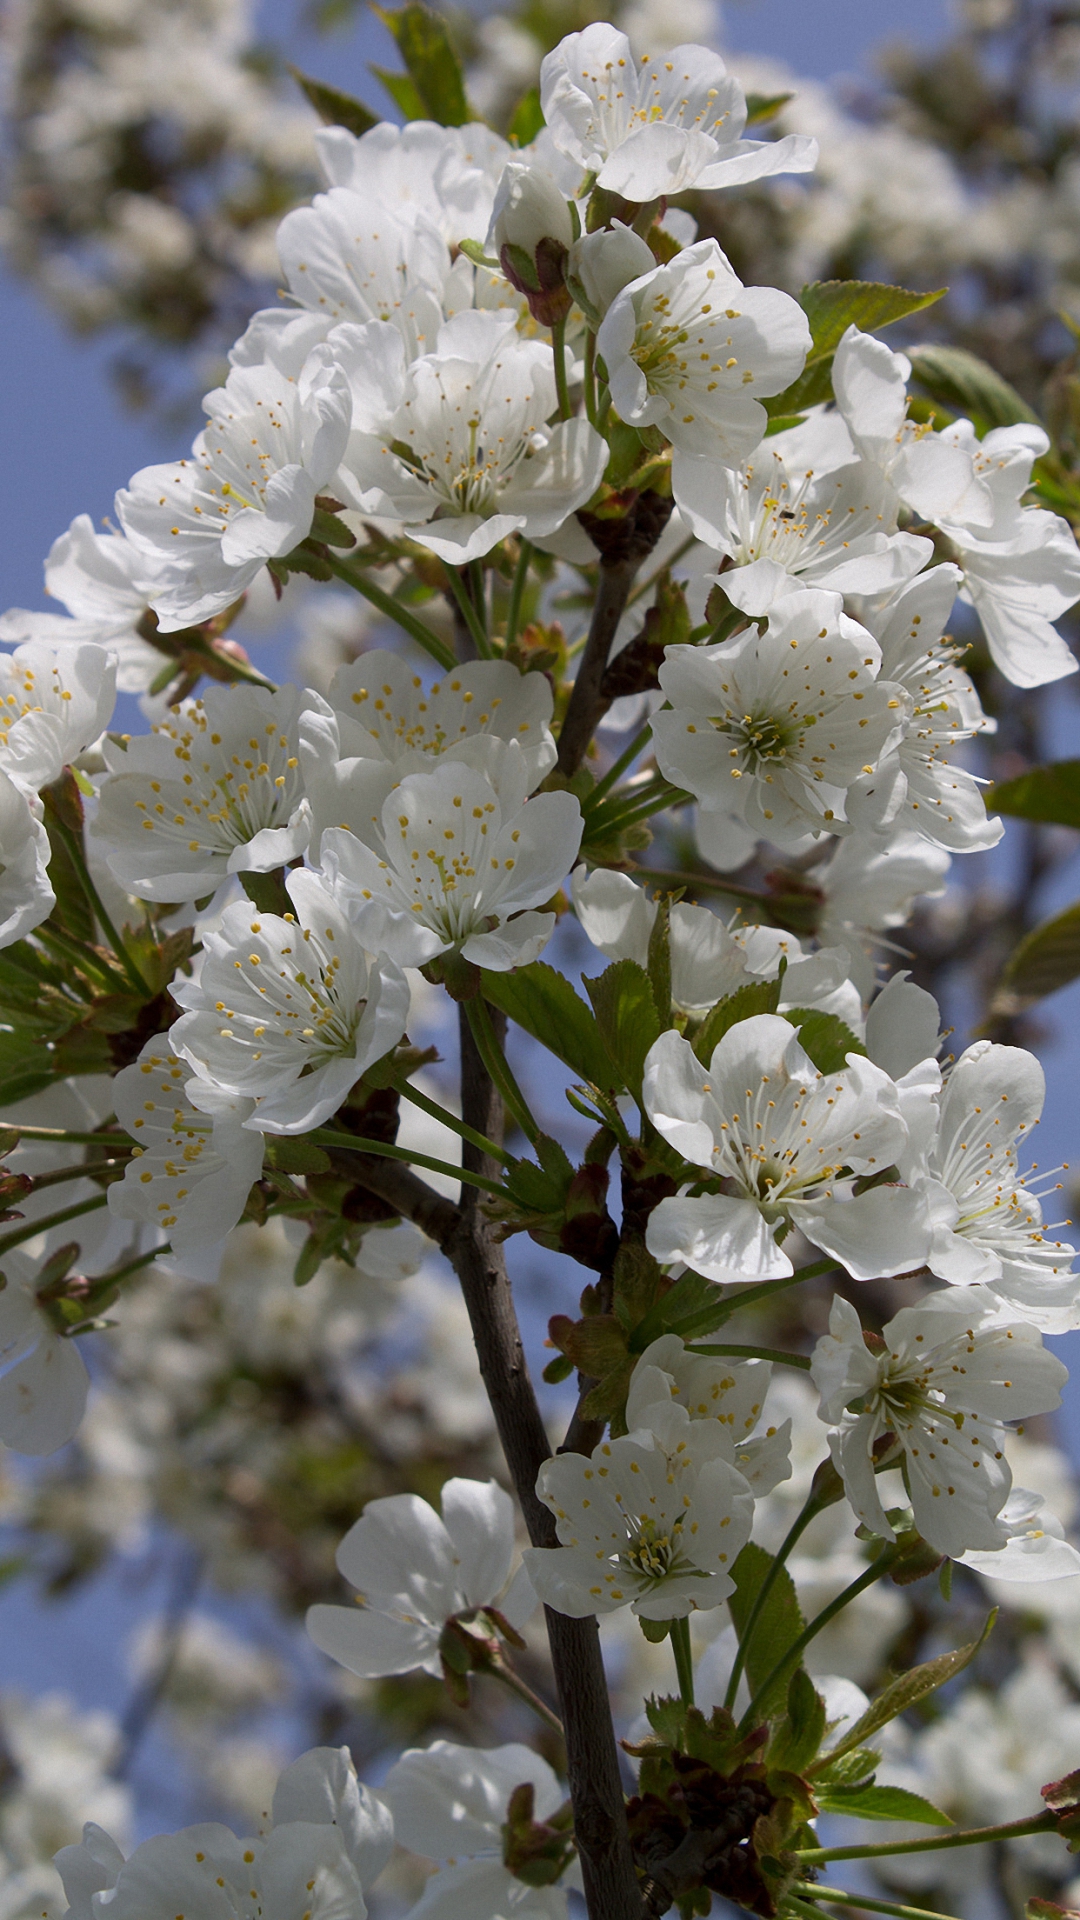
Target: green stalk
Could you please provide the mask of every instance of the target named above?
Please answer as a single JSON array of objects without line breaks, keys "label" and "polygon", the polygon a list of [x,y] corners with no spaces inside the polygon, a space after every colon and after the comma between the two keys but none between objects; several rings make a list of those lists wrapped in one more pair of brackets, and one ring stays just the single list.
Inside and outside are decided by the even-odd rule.
[{"label": "green stalk", "polygon": [[[225,669],[230,680],[236,680],[259,686],[272,692],[277,690],[275,683],[264,676],[248,662],[241,661],[232,656],[219,653],[208,641],[201,638],[195,639],[184,638],[183,649],[185,654],[213,661],[217,667]],[[181,664],[177,660],[173,671]]]},{"label": "green stalk", "polygon": [[133,1144],[128,1135],[122,1132],[86,1132],[25,1125],[20,1122],[7,1123],[0,1120],[0,1131],[14,1131],[27,1141],[43,1141],[82,1144],[122,1145],[129,1148]]},{"label": "green stalk", "polygon": [[694,1706],[694,1681],[688,1615],[680,1618],[673,1618],[670,1623],[669,1631],[682,1703],[687,1708]]},{"label": "green stalk", "polygon": [[563,1724],[560,1718],[526,1682],[511,1668],[499,1658],[489,1666],[477,1670],[489,1674],[500,1682],[530,1707],[547,1727],[561,1738],[565,1739]]},{"label": "green stalk", "polygon": [[821,1508],[811,1493],[789,1530],[777,1552],[754,1601],[737,1649],[723,1705],[732,1711],[753,1636],[759,1619],[780,1572],[797,1541]]},{"label": "green stalk", "polygon": [[305,1137],[317,1146],[395,1159],[442,1174],[456,1182],[461,1181],[493,1193],[501,1194],[503,1190],[498,1183],[454,1165],[411,1149],[400,1148],[389,1143],[320,1127]]},{"label": "green stalk", "polygon": [[434,631],[397,600],[328,551],[323,558],[334,574],[357,592],[386,617],[393,621],[415,640],[444,671],[457,665],[452,651]]},{"label": "green stalk", "polygon": [[487,657],[494,657],[490,639],[487,594],[482,563],[478,558],[469,562],[468,571],[469,587],[475,611],[484,636],[484,652]]},{"label": "green stalk", "polygon": [[687,792],[673,787],[667,782],[661,779],[635,793],[622,796],[616,795],[588,816],[591,837],[618,832],[666,808],[676,808],[685,804],[691,797]]},{"label": "green stalk", "polygon": [[33,1176],[33,1191],[36,1193],[48,1188],[83,1178],[90,1178],[95,1174],[127,1163],[128,1155],[122,1158],[110,1157],[79,1165],[74,1165]]},{"label": "green stalk", "polygon": [[572,417],[572,411],[567,380],[565,353],[565,338],[566,320],[565,316],[560,320],[555,322],[552,327],[552,342],[555,376],[560,419],[566,421]]},{"label": "green stalk", "polygon": [[811,1361],[808,1357],[792,1354],[778,1349],[726,1343],[725,1344],[688,1346],[687,1351],[706,1356],[727,1356],[762,1360],[775,1364],[780,1364],[807,1371],[811,1368]]},{"label": "green stalk", "polygon": [[98,953],[65,933],[59,928],[46,922],[33,929],[33,938],[50,951],[54,950],[66,961],[73,961],[83,973],[98,980],[107,992],[126,992],[128,988],[127,978]]},{"label": "green stalk", "polygon": [[734,898],[767,904],[770,897],[764,892],[726,881],[721,876],[649,867],[642,864],[635,864],[632,870],[647,880],[667,883],[673,886],[692,889],[716,891]]},{"label": "green stalk", "polygon": [[131,985],[141,998],[148,1001],[154,997],[127,950],[98,893],[87,868],[84,851],[73,832],[54,814],[50,824],[65,848],[74,866],[81,886],[97,920]]},{"label": "green stalk", "polygon": [[507,617],[505,643],[508,648],[516,642],[520,624],[522,605],[533,549],[531,543],[522,536],[519,555],[513,578]]},{"label": "green stalk", "polygon": [[[657,582],[663,573],[676,565],[678,561],[688,553],[695,544],[695,537],[691,535],[684,540],[663,566],[655,570],[635,585],[627,599],[627,609],[637,603]],[[694,637],[692,632],[689,639]]]},{"label": "green stalk", "polygon": [[791,1891],[809,1902],[824,1900],[833,1904],[894,1916],[899,1920],[954,1920],[954,1916],[942,1915],[932,1910],[889,1902],[862,1894],[855,1894],[845,1890],[828,1888],[812,1883],[797,1883]]},{"label": "green stalk", "polygon": [[[692,1339],[696,1331],[709,1332],[721,1325],[737,1311],[766,1299],[790,1287],[833,1270],[836,1263],[831,1259],[824,1259],[786,1276],[741,1288],[739,1294],[674,1323],[665,1330],[676,1332],[685,1340]],[[716,1317],[722,1308],[722,1318]]]},{"label": "green stalk", "polygon": [[412,1104],[475,1146],[486,1155],[505,1165],[511,1165],[513,1157],[483,1135],[469,1126],[458,1117],[422,1093],[402,1076],[393,1078],[392,1084],[397,1092]]},{"label": "green stalk", "polygon": [[599,424],[596,383],[596,335],[590,328],[586,336],[584,355],[584,397],[586,416],[595,429]]},{"label": "green stalk", "polygon": [[170,1254],[172,1250],[170,1242],[166,1242],[148,1252],[141,1254],[113,1272],[95,1278],[95,1285],[103,1285],[107,1283],[119,1284],[136,1272],[152,1264],[157,1260]]},{"label": "green stalk", "polygon": [[468,586],[459,569],[446,563],[445,572],[455,601],[481,658],[491,658],[491,650],[486,631]]},{"label": "green stalk", "polygon": [[541,1131],[513,1074],[496,1034],[483,998],[479,995],[463,1002],[471,1032],[485,1066],[513,1117],[533,1146]]},{"label": "green stalk", "polygon": [[21,1244],[54,1227],[97,1210],[107,1205],[108,1195],[103,1193],[90,1199],[29,1222],[0,1238],[0,1256]]},{"label": "green stalk", "polygon": [[582,812],[587,818],[591,810],[599,803],[638,756],[651,736],[651,723],[647,722],[582,802]]},{"label": "green stalk", "polygon": [[750,1730],[760,1709],[759,1704],[789,1667],[798,1662],[805,1648],[830,1621],[865,1590],[888,1573],[901,1551],[898,1546],[886,1546],[864,1572],[814,1618],[775,1665],[752,1700],[739,1725],[740,1734]]},{"label": "green stalk", "polygon": [[828,1849],[821,1848],[799,1849],[795,1857],[810,1864],[928,1852],[1007,1840],[1045,1831],[1054,1831],[1057,1823],[1053,1812],[1047,1809],[1040,1813],[1011,1823],[958,1832],[915,1841],[855,1845]]}]

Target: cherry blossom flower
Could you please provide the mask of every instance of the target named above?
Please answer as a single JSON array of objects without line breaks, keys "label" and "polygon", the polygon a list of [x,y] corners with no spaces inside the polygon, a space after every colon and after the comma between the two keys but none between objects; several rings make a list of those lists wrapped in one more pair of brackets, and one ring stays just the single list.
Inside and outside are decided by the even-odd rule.
[{"label": "cherry blossom flower", "polygon": [[385,321],[400,328],[411,358],[431,349],[443,318],[441,291],[452,264],[445,240],[424,213],[414,209],[411,216],[399,217],[369,192],[337,187],[287,214],[277,232],[278,251],[288,290],[300,305],[324,317],[328,327],[337,321]]},{"label": "cherry blossom flower", "polygon": [[877,466],[899,500],[931,520],[947,517],[961,505],[971,524],[988,525],[993,514],[989,490],[976,474],[972,455],[948,436],[907,418],[907,382],[912,368],[909,359],[851,325],[842,337],[834,356],[832,376],[837,405],[857,452],[867,462]]},{"label": "cherry blossom flower", "polygon": [[116,497],[116,511],[129,540],[160,571],[152,602],[163,631],[177,630],[221,612],[240,597],[269,558],[286,554],[310,532],[316,497],[332,478],[346,449],[351,406],[344,378],[315,352],[298,378],[289,378],[272,364],[231,369],[225,385],[205,397],[208,426],[197,438],[190,459],[140,470]]},{"label": "cherry blossom flower", "polygon": [[55,1859],[70,1903],[67,1920],[97,1920],[105,1912],[121,1920],[172,1920],[179,1909],[187,1920],[236,1920],[253,1909],[269,1920],[294,1920],[302,1912],[317,1920],[365,1920],[364,1888],[378,1875],[393,1849],[393,1825],[385,1807],[358,1783],[348,1749],[312,1749],[283,1772],[274,1795],[271,1830],[252,1839],[239,1839],[228,1827],[208,1822],[144,1841],[127,1860],[102,1828],[87,1824],[81,1844],[61,1849]]},{"label": "cherry blossom flower", "polygon": [[1067,1368],[1043,1348],[1038,1331],[1024,1324],[1000,1325],[984,1293],[936,1293],[918,1307],[902,1309],[883,1329],[884,1349],[879,1354],[868,1349],[856,1309],[838,1296],[833,1299],[829,1333],[818,1340],[811,1371],[821,1396],[820,1417],[831,1423],[830,1446],[850,1503],[864,1524],[885,1540],[895,1536],[878,1496],[872,1454],[877,1440],[891,1433],[900,1449],[917,1531],[937,1550],[951,1556],[1005,1546],[1010,1532],[998,1518],[1012,1482],[1004,1453],[1005,1421],[1051,1411],[1058,1406]]},{"label": "cherry blossom flower", "polygon": [[544,1604],[573,1617],[606,1614],[630,1605],[635,1614],[646,1619],[671,1619],[718,1606],[734,1590],[730,1570],[751,1529],[754,1497],[746,1478],[731,1462],[731,1440],[719,1419],[693,1419],[685,1406],[671,1397],[648,1403],[648,1423],[625,1436],[602,1442],[589,1457],[575,1453],[556,1454],[541,1468],[536,1491],[556,1517],[559,1548],[528,1548],[523,1558],[534,1589]]},{"label": "cherry blossom flower", "polygon": [[657,425],[680,451],[737,467],[761,441],[768,421],[761,399],[784,390],[799,374],[810,346],[809,327],[802,309],[788,295],[771,288],[745,288],[714,239],[696,243],[626,286],[612,302],[597,336],[597,348],[607,367],[612,401],[622,419],[637,426]]},{"label": "cherry blossom flower", "polygon": [[490,551],[505,536],[518,531],[530,539],[552,533],[597,490],[607,459],[606,443],[583,416],[547,425],[556,405],[554,366],[549,344],[517,335],[514,313],[463,311],[441,326],[434,351],[407,365],[399,333],[379,323],[336,328],[324,352],[349,377],[353,398],[353,432],[336,486],[352,508],[408,527],[412,537],[450,563],[460,567]]},{"label": "cherry blossom flower", "polygon": [[15,1451],[34,1456],[51,1453],[71,1439],[83,1419],[89,1384],[87,1371],[76,1342],[59,1334],[35,1298],[35,1264],[22,1252],[14,1248],[3,1255],[4,1286],[0,1289],[0,1440]]},{"label": "cherry blossom flower", "polygon": [[157,579],[153,561],[115,530],[97,531],[88,514],[80,514],[53,543],[45,563],[46,592],[67,608],[67,616],[13,608],[0,616],[0,640],[12,644],[33,640],[54,647],[91,643],[116,655],[118,689],[124,692],[143,692],[160,670],[164,658],[139,632]]},{"label": "cherry blossom flower", "polygon": [[461,666],[429,686],[398,655],[376,648],[336,671],[325,701],[311,694],[299,722],[300,754],[306,788],[315,814],[315,837],[326,826],[346,826],[362,835],[397,780],[410,773],[431,770],[441,756],[467,759],[475,741],[489,735],[515,745],[523,757],[530,792],[555,765],[556,747],[549,728],[554,703],[549,682],[541,672],[521,673],[508,661],[474,661]]},{"label": "cherry blossom flower", "polygon": [[422,216],[433,223],[449,245],[458,246],[466,237],[482,242],[488,230],[496,190],[506,164],[520,155],[504,140],[480,121],[448,129],[422,119],[399,127],[384,121],[357,138],[343,127],[325,127],[316,134],[316,144],[323,171],[331,187],[346,188],[406,219]]},{"label": "cherry blossom flower", "polygon": [[405,1030],[410,990],[398,967],[384,957],[373,959],[365,952],[325,882],[311,871],[290,872],[286,886],[296,912],[286,917],[259,913],[247,901],[226,907],[217,930],[207,929],[199,978],[175,982],[172,995],[186,1010],[171,1029],[171,1045],[213,1089],[256,1102],[244,1126],[251,1130],[290,1134],[305,1133],[330,1117],[368,1067],[397,1044]]},{"label": "cherry blossom flower", "polygon": [[359,1591],[359,1607],[316,1605],[307,1610],[307,1631],[317,1647],[350,1671],[367,1679],[419,1669],[437,1676],[441,1673],[440,1640],[448,1620],[494,1607],[515,1627],[524,1623],[537,1603],[522,1573],[509,1581],[514,1549],[514,1504],[497,1483],[455,1478],[444,1483],[441,1494],[442,1516],[416,1494],[399,1494],[368,1502],[362,1515],[340,1543],[336,1558],[340,1573]]},{"label": "cherry blossom flower", "polygon": [[439,1740],[424,1749],[408,1749],[388,1772],[382,1794],[393,1814],[397,1841],[422,1856],[447,1863],[429,1879],[416,1905],[409,1911],[411,1920],[566,1920],[567,1903],[563,1885],[580,1886],[576,1862],[564,1873],[561,1885],[535,1887],[516,1877],[503,1863],[503,1828],[514,1789],[527,1784],[533,1788],[533,1818],[546,1822],[564,1805],[566,1794],[549,1764],[531,1748],[513,1742],[484,1752]]},{"label": "cherry blossom flower", "polygon": [[101,785],[93,831],[107,842],[107,864],[122,886],[143,898],[161,901],[192,901],[212,893],[230,873],[269,870],[289,864],[307,847],[311,818],[299,764],[297,722],[302,698],[292,686],[272,692],[256,686],[209,687],[198,697],[171,708],[147,735],[105,745],[109,774]]},{"label": "cherry blossom flower", "polygon": [[652,1409],[674,1400],[694,1420],[717,1420],[730,1442],[727,1458],[742,1474],[758,1499],[790,1476],[791,1418],[759,1434],[754,1432],[764,1408],[773,1369],[767,1361],[709,1357],[688,1351],[679,1336],[667,1333],[654,1341],[642,1352],[631,1377],[625,1406],[628,1429],[652,1428]]},{"label": "cherry blossom flower", "polygon": [[122,1179],[108,1188],[109,1209],[114,1215],[154,1226],[169,1242],[176,1260],[220,1246],[240,1220],[252,1185],[261,1173],[264,1148],[263,1136],[244,1128],[254,1109],[254,1100],[225,1092],[192,1075],[189,1068],[171,1051],[166,1037],[148,1040],[137,1060],[114,1077],[113,1094],[116,1118],[138,1144]]},{"label": "cherry blossom flower", "polygon": [[47,874],[51,850],[46,830],[29,795],[0,769],[0,949],[14,944],[47,919],[55,905],[55,896]]},{"label": "cherry blossom flower", "polygon": [[648,1219],[647,1246],[661,1263],[680,1261],[716,1282],[755,1281],[789,1275],[794,1268],[780,1241],[793,1223],[859,1280],[910,1270],[925,1258],[929,1232],[925,1201],[911,1189],[887,1184],[850,1197],[850,1176],[880,1174],[896,1162],[907,1136],[895,1085],[880,1068],[852,1053],[843,1071],[825,1075],[813,1065],[788,1022],[776,1015],[759,1015],[728,1028],[705,1069],[686,1040],[672,1030],[660,1036],[646,1056],[643,1097],[652,1125],[691,1163],[709,1171],[727,1190],[664,1198]]},{"label": "cherry blossom flower", "polygon": [[323,833],[320,858],[328,883],[368,947],[406,966],[421,964],[452,950],[474,964],[500,971],[535,960],[553,931],[555,915],[532,910],[553,895],[576,856],[583,824],[578,803],[569,793],[544,794],[527,801],[524,761],[515,748],[489,739],[487,760],[499,783],[462,761],[443,759],[430,774],[409,774],[393,788],[365,840],[336,828]]},{"label": "cherry blossom flower", "polygon": [[790,593],[772,604],[764,636],[753,628],[718,646],[669,646],[660,670],[660,683],[671,707],[656,714],[652,722],[658,765],[669,780],[693,793],[704,809],[726,812],[734,801],[751,832],[782,846],[811,830],[844,831],[846,787],[864,770],[872,769],[901,736],[911,704],[901,685],[877,677],[881,654],[873,636],[843,613],[839,596],[821,591]]},{"label": "cherry blossom flower", "polygon": [[803,136],[789,136],[774,143],[743,140],[747,106],[741,87],[715,52],[700,46],[676,46],[659,57],[635,58],[627,36],[604,22],[595,22],[580,32],[567,35],[542,63],[540,84],[542,109],[554,144],[604,189],[640,204],[696,186],[705,190],[735,185],[777,173],[810,171],[817,160],[817,143]]},{"label": "cherry blossom flower", "polygon": [[0,769],[31,795],[52,782],[107,726],[115,705],[116,659],[94,644],[81,644],[60,650],[32,641],[0,657]]}]

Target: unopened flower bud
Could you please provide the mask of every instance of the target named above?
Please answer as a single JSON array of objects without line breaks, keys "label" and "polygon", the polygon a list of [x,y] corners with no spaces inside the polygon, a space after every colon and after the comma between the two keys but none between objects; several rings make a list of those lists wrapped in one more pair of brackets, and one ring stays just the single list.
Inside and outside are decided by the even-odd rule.
[{"label": "unopened flower bud", "polygon": [[615,226],[583,235],[571,246],[566,266],[566,278],[574,298],[591,320],[597,323],[603,319],[613,301],[626,285],[654,269],[657,263],[646,241],[626,225]]},{"label": "unopened flower bud", "polygon": [[525,296],[534,319],[548,327],[565,317],[572,303],[565,282],[565,262],[575,234],[574,221],[566,199],[547,175],[521,162],[510,162],[504,171],[495,199],[490,237],[506,277]]}]

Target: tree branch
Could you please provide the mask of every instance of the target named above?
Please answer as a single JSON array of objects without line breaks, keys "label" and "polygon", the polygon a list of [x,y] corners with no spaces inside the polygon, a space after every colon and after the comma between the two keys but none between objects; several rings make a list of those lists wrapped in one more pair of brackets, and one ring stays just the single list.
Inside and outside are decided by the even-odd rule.
[{"label": "tree branch", "polygon": [[[630,1850],[624,1798],[596,1618],[574,1619],[545,1608],[547,1628],[565,1732],[570,1792],[590,1920],[643,1920],[644,1906]],[[462,1187],[460,1223],[444,1247],[457,1272],[470,1319],[480,1367],[507,1462],[534,1546],[557,1546],[554,1516],[535,1494],[537,1475],[552,1451],[527,1367],[503,1252],[476,1190]],[[462,1111],[465,1122],[492,1140],[502,1140],[503,1104],[482,1062],[463,1009],[460,1024],[462,1064]],[[463,1164],[478,1172],[494,1171],[491,1161],[466,1140],[463,1147]]]},{"label": "tree branch", "polygon": [[596,727],[612,701],[602,693],[602,683],[615,633],[627,602],[638,568],[660,538],[672,510],[672,497],[648,491],[639,495],[628,513],[621,519],[605,520],[584,512],[578,516],[600,551],[599,586],[588,637],[560,733],[557,765],[563,774],[570,777],[582,762]]}]

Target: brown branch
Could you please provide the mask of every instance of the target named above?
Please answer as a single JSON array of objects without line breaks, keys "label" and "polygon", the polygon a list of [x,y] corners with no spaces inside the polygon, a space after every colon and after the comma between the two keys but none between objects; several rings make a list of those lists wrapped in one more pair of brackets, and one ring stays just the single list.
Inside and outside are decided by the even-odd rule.
[{"label": "brown branch", "polygon": [[357,1155],[349,1164],[349,1176],[382,1199],[397,1212],[415,1224],[444,1250],[461,1223],[459,1210],[451,1201],[439,1194],[403,1163],[368,1155]]},{"label": "brown branch", "polygon": [[558,751],[558,768],[566,777],[574,773],[584,757],[595,729],[612,701],[601,688],[614,638],[639,567],[661,536],[673,507],[671,497],[647,491],[639,495],[622,519],[604,520],[586,513],[578,516],[600,551],[599,586],[588,637],[560,733]]},{"label": "brown branch", "polygon": [[[644,1906],[630,1851],[624,1798],[596,1618],[574,1619],[545,1608],[547,1628],[565,1732],[569,1783],[589,1920],[643,1920]],[[507,1462],[533,1544],[550,1548],[558,1544],[553,1515],[535,1494],[537,1475],[552,1451],[527,1367],[503,1251],[476,1190],[462,1187],[459,1225],[444,1248],[456,1269],[470,1319],[480,1367]],[[483,1065],[462,1010],[461,1031],[463,1119],[491,1140],[502,1141],[503,1104]],[[467,1142],[463,1146],[463,1163],[471,1170],[490,1174],[496,1171],[487,1157]]]}]

